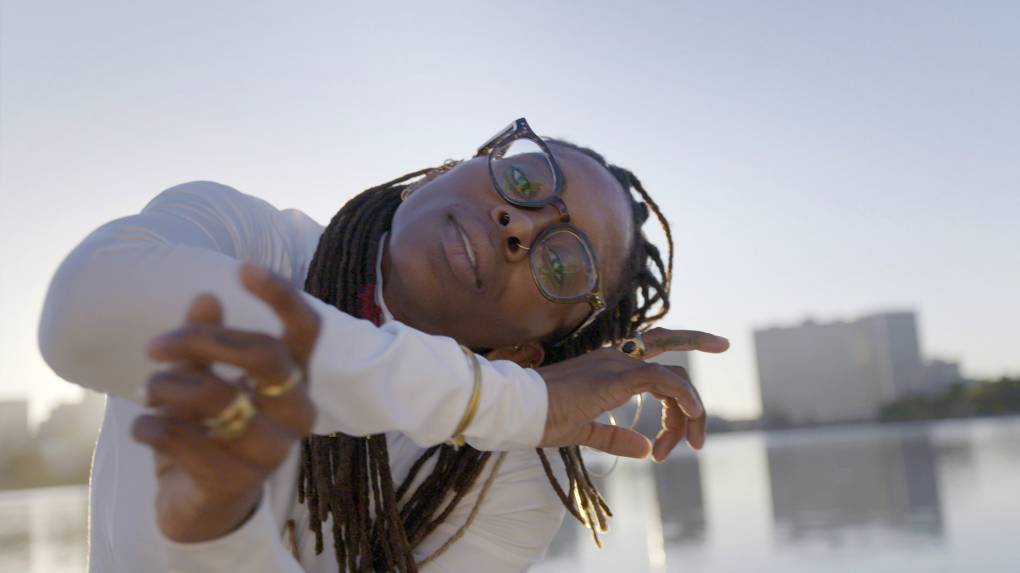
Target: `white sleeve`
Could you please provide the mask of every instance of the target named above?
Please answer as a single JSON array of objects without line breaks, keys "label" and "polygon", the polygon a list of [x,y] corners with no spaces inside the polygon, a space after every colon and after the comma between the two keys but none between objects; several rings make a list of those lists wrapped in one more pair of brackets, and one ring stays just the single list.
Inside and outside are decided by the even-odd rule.
[{"label": "white sleeve", "polygon": [[[197,182],[177,186],[160,194],[137,215],[114,220],[89,235],[60,265],[49,288],[40,324],[39,341],[44,360],[64,379],[138,402],[146,378],[159,367],[147,359],[144,348],[151,338],[182,323],[189,300],[202,292],[217,294],[224,306],[226,322],[234,328],[280,333],[280,323],[268,308],[242,288],[238,279],[240,263],[246,261],[267,267],[301,288],[321,227],[297,211],[280,211],[267,203],[217,183]],[[456,343],[450,338],[428,335],[394,321],[378,328],[307,295],[307,299],[322,319],[322,331],[310,365],[311,393],[319,412],[314,431],[320,434],[338,432],[359,436],[397,430],[424,447],[447,440],[465,411],[472,389],[472,371]],[[548,393],[539,374],[504,361],[483,361],[483,384],[479,408],[464,437],[478,449],[521,449],[537,446],[544,430]]]},{"label": "white sleeve", "polygon": [[200,543],[178,543],[162,537],[169,571],[175,573],[220,573],[224,571],[242,571],[248,573],[304,573],[304,569],[285,548],[282,542],[267,501],[264,496],[252,516],[236,530],[218,539]]}]

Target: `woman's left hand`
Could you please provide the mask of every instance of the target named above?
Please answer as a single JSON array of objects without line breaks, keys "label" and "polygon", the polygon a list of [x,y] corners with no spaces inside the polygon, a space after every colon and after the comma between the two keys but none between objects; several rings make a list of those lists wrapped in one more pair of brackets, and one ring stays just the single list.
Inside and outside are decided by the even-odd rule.
[{"label": "woman's left hand", "polygon": [[[239,527],[258,505],[264,480],[284,461],[293,445],[311,431],[316,411],[307,393],[308,383],[304,375],[319,332],[319,319],[314,310],[282,279],[249,264],[242,268],[241,281],[247,289],[270,306],[285,325],[282,338],[223,327],[220,301],[207,294],[192,300],[185,326],[155,339],[149,346],[150,358],[173,366],[152,376],[147,383],[147,402],[156,412],[138,417],[132,429],[135,439],[152,447],[156,456],[158,490],[156,504],[158,526],[169,539],[179,542],[202,542],[220,537]],[[212,432],[205,422],[216,418],[237,399],[242,392],[256,409],[253,414],[237,426],[241,432]],[[210,370],[212,363],[226,363],[240,368],[246,373],[242,383],[225,381]],[[268,395],[295,374],[301,377],[299,384],[278,395]]]}]

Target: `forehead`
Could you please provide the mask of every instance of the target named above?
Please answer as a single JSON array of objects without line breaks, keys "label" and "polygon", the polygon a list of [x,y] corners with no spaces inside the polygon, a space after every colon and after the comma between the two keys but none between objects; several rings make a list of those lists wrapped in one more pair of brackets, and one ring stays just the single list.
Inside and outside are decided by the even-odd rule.
[{"label": "forehead", "polygon": [[595,251],[604,289],[613,287],[620,273],[633,236],[633,222],[629,194],[608,170],[590,157],[579,151],[551,141],[549,147],[563,173],[565,181],[562,197],[570,212],[571,222],[588,236]]}]

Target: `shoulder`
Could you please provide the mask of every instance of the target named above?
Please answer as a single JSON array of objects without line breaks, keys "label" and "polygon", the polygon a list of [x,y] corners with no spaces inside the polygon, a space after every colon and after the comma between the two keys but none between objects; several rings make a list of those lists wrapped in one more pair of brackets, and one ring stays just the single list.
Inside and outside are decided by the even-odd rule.
[{"label": "shoulder", "polygon": [[158,210],[180,206],[188,206],[214,209],[271,207],[269,204],[253,196],[245,194],[233,187],[218,182],[201,180],[177,184],[157,194],[146,206],[142,211]]},{"label": "shoulder", "polygon": [[324,228],[308,215],[296,209],[279,209],[264,199],[244,193],[233,187],[213,181],[193,181],[173,186],[160,193],[147,204],[143,212],[161,213],[201,229],[226,252],[239,258],[267,266],[301,281],[313,256]]},{"label": "shoulder", "polygon": [[178,184],[163,191],[150,201],[144,210],[159,209],[175,206],[188,206],[195,208],[214,210],[222,214],[241,215],[274,219],[296,226],[318,229],[321,234],[322,227],[309,216],[295,209],[280,210],[269,202],[253,195],[244,193],[235,188],[218,182],[201,180]]}]

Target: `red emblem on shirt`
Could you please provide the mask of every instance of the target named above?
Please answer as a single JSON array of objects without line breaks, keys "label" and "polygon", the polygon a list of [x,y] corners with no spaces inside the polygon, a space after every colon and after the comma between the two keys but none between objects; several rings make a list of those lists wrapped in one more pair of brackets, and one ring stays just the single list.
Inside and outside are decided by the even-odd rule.
[{"label": "red emblem on shirt", "polygon": [[375,283],[368,283],[363,286],[358,294],[358,304],[359,318],[367,319],[378,326],[382,323],[382,313],[381,309],[375,302]]}]

